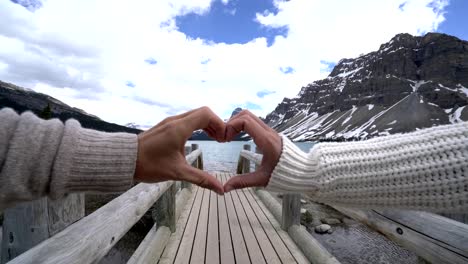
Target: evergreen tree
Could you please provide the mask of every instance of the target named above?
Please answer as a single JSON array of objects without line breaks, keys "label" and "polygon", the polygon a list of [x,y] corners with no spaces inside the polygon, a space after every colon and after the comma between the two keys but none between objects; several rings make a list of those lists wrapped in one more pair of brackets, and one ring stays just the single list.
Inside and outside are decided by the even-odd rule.
[{"label": "evergreen tree", "polygon": [[46,119],[46,120],[51,118],[52,117],[52,113],[49,102],[47,105],[42,111],[39,115],[42,119]]}]

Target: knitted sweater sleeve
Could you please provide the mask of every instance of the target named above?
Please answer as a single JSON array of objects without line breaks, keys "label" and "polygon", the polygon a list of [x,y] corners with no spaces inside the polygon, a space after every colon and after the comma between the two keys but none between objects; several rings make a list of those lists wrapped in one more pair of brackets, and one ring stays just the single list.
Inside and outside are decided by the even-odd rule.
[{"label": "knitted sweater sleeve", "polygon": [[372,208],[388,207],[406,209],[446,212],[460,212],[468,210],[468,122],[450,125],[440,126],[405,134],[387,136],[358,142],[334,143],[319,143],[313,146],[309,153],[304,153],[285,137],[282,137],[283,145],[281,157],[273,172],[267,187],[270,191],[284,192],[307,193],[312,200],[326,204],[351,207]]},{"label": "knitted sweater sleeve", "polygon": [[31,200],[47,195],[53,198],[57,198],[71,192],[121,192],[129,188],[132,184],[137,152],[137,139],[136,135],[124,133],[105,133],[83,128],[76,120],[69,120],[64,124],[56,119],[46,121],[39,118],[29,112],[19,115],[10,109],[1,109],[0,117],[0,210],[19,202]]}]

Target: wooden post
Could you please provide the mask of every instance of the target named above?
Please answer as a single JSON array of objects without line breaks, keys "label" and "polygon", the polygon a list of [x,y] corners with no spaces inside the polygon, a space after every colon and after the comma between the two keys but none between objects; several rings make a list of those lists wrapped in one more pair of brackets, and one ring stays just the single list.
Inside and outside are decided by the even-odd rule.
[{"label": "wooden post", "polygon": [[38,200],[22,203],[14,207],[4,210],[3,235],[0,263],[5,263],[14,258],[64,229],[68,226],[84,217],[85,212],[84,207],[84,194],[70,194],[58,200],[53,200],[45,197]]},{"label": "wooden post", "polygon": [[[256,145],[255,149],[255,153],[260,154],[262,154],[262,152]],[[259,166],[259,164],[258,166],[256,162],[255,165],[255,170],[258,170]]]},{"label": "wooden post", "polygon": [[301,216],[300,212],[301,206],[300,199],[300,195],[298,194],[284,194],[282,204],[282,229],[286,231],[288,231],[291,226],[296,225],[300,225],[300,216]]},{"label": "wooden post", "polygon": [[[243,158],[242,174],[243,173],[249,173],[250,171],[250,160],[249,160],[245,158]],[[249,151],[251,150],[251,145],[249,144],[244,144],[243,149]]]},{"label": "wooden post", "polygon": [[[186,188],[190,189],[191,188],[191,184],[190,182],[186,182],[184,180],[181,184],[181,189]],[[192,147],[190,146],[185,146],[185,154],[186,156],[192,152]]]},{"label": "wooden post", "polygon": [[176,232],[176,199],[175,201],[176,195],[176,186],[174,182],[167,190],[159,199],[155,204],[154,208],[152,212],[153,219],[155,222],[158,228],[162,226],[168,227],[172,232]]},{"label": "wooden post", "polygon": [[[192,144],[191,147],[192,152],[198,149],[199,147],[199,145],[197,144]],[[194,167],[199,168],[199,160],[197,157],[197,160],[191,165]]]}]

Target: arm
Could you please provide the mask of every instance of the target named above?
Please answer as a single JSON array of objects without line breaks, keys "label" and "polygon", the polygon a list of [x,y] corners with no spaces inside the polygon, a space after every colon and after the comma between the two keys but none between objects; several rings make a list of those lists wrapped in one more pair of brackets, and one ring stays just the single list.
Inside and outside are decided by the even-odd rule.
[{"label": "arm", "polygon": [[47,195],[54,198],[60,197],[67,193],[84,191],[99,192],[121,192],[129,188],[132,184],[137,150],[137,135],[122,133],[105,133],[82,128],[76,120],[69,120],[64,124],[56,119],[45,121],[28,112],[18,116],[12,109],[1,109],[0,114],[1,125],[0,130],[0,210],[18,202],[32,200]]},{"label": "arm", "polygon": [[206,172],[194,168],[185,161],[184,145],[194,130],[203,129],[213,138],[221,142],[224,141],[225,125],[208,107],[202,107],[177,116],[167,118],[149,130],[138,135],[123,133],[108,133],[82,128],[76,120],[70,120],[63,124],[57,119],[45,121],[30,113],[25,113],[20,116],[10,109],[0,110],[0,178],[0,210],[19,202],[33,200],[46,195],[57,198],[71,192],[92,192],[109,193],[122,192],[131,187],[133,180],[142,182],[153,183],[170,180],[188,181],[221,194],[224,192],[222,184],[214,177]]},{"label": "arm", "polygon": [[[306,193],[315,201],[335,205],[366,208],[386,207],[449,212],[459,212],[468,210],[468,123],[455,124],[430,128],[406,134],[387,136],[359,142],[335,143],[318,143],[308,153],[304,153],[285,137],[282,137],[281,153],[275,166],[268,167],[265,171],[272,170],[266,179],[255,183],[273,191],[284,192]],[[262,145],[264,152],[268,151],[268,145]]]}]

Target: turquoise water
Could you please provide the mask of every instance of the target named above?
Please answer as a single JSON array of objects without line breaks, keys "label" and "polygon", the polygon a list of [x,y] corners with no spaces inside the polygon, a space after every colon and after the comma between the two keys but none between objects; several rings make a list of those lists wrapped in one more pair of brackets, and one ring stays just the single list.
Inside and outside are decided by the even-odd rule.
[{"label": "turquoise water", "polygon": [[[215,171],[230,172],[235,173],[240,152],[243,148],[243,144],[247,144],[251,145],[251,150],[254,151],[255,149],[255,144],[252,142],[246,142],[238,141],[226,143],[220,143],[213,141],[188,141],[186,145],[194,144],[198,144],[202,151],[203,152],[204,170],[209,171]],[[306,152],[313,146],[314,142],[301,142],[296,144],[299,148]]]}]

